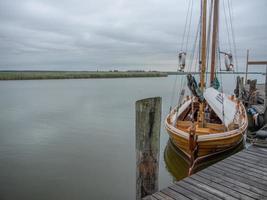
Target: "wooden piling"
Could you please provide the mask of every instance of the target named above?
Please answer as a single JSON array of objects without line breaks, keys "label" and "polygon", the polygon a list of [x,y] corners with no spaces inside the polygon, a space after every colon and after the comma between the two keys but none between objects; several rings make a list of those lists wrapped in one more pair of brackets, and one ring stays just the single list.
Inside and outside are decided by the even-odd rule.
[{"label": "wooden piling", "polygon": [[265,81],[265,89],[264,104],[264,119],[266,125],[267,122],[267,64],[266,66]]},{"label": "wooden piling", "polygon": [[237,76],[236,83],[236,89],[235,87],[234,92],[236,96],[236,97],[241,98],[241,94],[240,96],[241,92],[240,90],[241,90],[240,86],[241,80],[240,76]]},{"label": "wooden piling", "polygon": [[249,51],[247,48],[247,54],[246,67],[246,73],[245,80],[245,84],[247,84],[247,79],[248,81],[247,77],[248,71],[248,67],[249,63],[248,65],[249,59]]},{"label": "wooden piling", "polygon": [[140,199],[148,195],[155,193],[158,189],[159,154],[160,140],[161,114],[161,97],[157,97],[153,98],[143,99],[136,102],[136,199]]}]

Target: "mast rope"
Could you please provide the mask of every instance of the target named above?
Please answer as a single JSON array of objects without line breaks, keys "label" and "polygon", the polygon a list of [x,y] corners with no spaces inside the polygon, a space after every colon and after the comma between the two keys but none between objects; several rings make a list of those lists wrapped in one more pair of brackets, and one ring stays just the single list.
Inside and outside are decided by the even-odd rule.
[{"label": "mast rope", "polygon": [[[225,119],[224,104],[224,99],[223,95],[224,93],[223,84],[222,73],[219,73],[219,74],[221,81],[221,85],[220,89],[222,94],[222,110],[223,119],[222,121],[224,125],[225,123]],[[222,71],[221,61],[220,48],[219,31],[218,34],[218,42],[217,40],[218,44],[218,50],[217,48],[218,54],[217,54],[218,56],[219,64],[218,68],[219,66],[220,71]]]},{"label": "mast rope", "polygon": [[[199,39],[199,35],[198,33],[200,29],[200,23],[201,19],[200,17],[198,24],[198,29],[197,27],[194,43],[192,49],[192,54],[190,55],[189,62],[189,71],[190,73],[193,67],[193,61],[194,61],[197,43],[198,37]],[[179,85],[181,85],[180,89],[181,91],[179,92],[180,96],[183,91],[183,87],[184,88],[187,82],[187,76],[182,76],[181,80],[181,84]],[[177,112],[179,112],[180,107],[178,106],[182,103],[178,102]],[[179,101],[181,100],[179,97]],[[193,100],[191,103],[193,104]],[[197,62],[197,57],[196,60]]]},{"label": "mast rope", "polygon": [[232,36],[233,43],[234,49],[235,59],[236,67],[236,71],[238,71],[238,65],[237,52],[236,43],[235,34],[233,26],[233,10],[229,0],[228,1],[228,9],[230,20],[230,24]]},{"label": "mast rope", "polygon": [[[189,71],[190,73],[193,67],[193,62],[198,60],[197,59],[196,57],[196,60],[194,59],[196,54],[195,52],[196,52],[197,41],[199,38],[199,34],[201,23],[201,17],[199,20],[198,27],[196,33],[195,38],[192,49],[193,54],[191,55],[189,67]],[[196,64],[195,67],[196,69]]]},{"label": "mast rope", "polygon": [[[192,49],[193,54],[191,55],[189,67],[190,69],[189,71],[190,73],[194,65],[194,71],[196,71],[198,60],[198,56],[197,58],[199,52],[197,48],[198,38],[200,41],[200,35],[199,33],[201,29],[201,16],[200,16],[197,29],[196,32],[194,43]],[[192,126],[194,123],[194,103],[192,98],[191,105],[191,118]],[[192,97],[193,95],[193,93],[192,88],[188,87],[190,88],[190,93]],[[188,74],[187,77],[188,80],[188,76],[192,75],[191,74]],[[193,88],[196,89],[197,89],[197,87]],[[189,84],[188,82],[188,86],[190,86]],[[192,77],[193,79],[195,78],[193,77]],[[196,55],[196,59],[195,57]]]},{"label": "mast rope", "polygon": [[[236,81],[236,76],[237,76],[235,72],[237,70],[238,71],[237,51],[236,49],[235,36],[233,28],[232,15],[231,6],[229,0],[224,0],[223,1],[223,3],[225,22],[227,33],[227,37],[229,46],[230,54],[225,54],[226,55],[229,57],[231,55],[232,57],[232,53],[234,53],[235,59],[235,63],[236,69],[233,67],[234,78]],[[228,14],[226,11],[226,6],[228,6]],[[232,48],[232,43],[233,41],[234,50],[234,52]],[[224,2],[226,1],[226,3]],[[230,32],[231,30],[231,34]]]},{"label": "mast rope", "polygon": [[[229,18],[229,22],[230,32],[228,37],[233,36],[230,39],[233,45],[233,49],[235,66],[233,69],[233,72],[238,71],[238,67],[237,50],[236,46],[235,35],[233,25],[233,13],[231,5],[229,0],[224,0],[226,1],[225,5],[226,4],[228,11]],[[236,81],[237,77],[236,73],[234,73],[234,81]],[[232,46],[229,47],[232,48]],[[225,14],[226,16],[226,13]],[[231,50],[232,52],[232,49]]]},{"label": "mast rope", "polygon": [[188,28],[187,39],[186,43],[185,52],[187,52],[188,48],[188,44],[190,35],[192,18],[193,8],[193,4],[194,0],[192,0],[192,2],[190,12],[189,24]]},{"label": "mast rope", "polygon": [[[193,1],[194,0],[190,0],[188,3],[187,13],[186,16],[186,20],[185,24],[182,38],[182,42],[180,51],[182,52],[184,47],[184,43],[185,37],[187,31],[188,21],[190,9],[192,9]],[[171,96],[170,107],[170,111],[171,111],[174,100],[176,88],[177,87],[178,75],[178,73],[175,78],[175,79],[172,90]],[[179,60],[178,58],[177,67],[178,65],[176,72],[179,72]],[[182,90],[181,89],[180,87],[180,91],[179,89],[178,94],[180,94]],[[182,83],[182,80],[181,81]]]},{"label": "mast rope", "polygon": [[225,19],[225,24],[227,33],[227,37],[229,48],[231,54],[232,52],[232,47],[230,37],[229,27],[227,15],[226,11],[225,0],[223,0],[224,15]]}]

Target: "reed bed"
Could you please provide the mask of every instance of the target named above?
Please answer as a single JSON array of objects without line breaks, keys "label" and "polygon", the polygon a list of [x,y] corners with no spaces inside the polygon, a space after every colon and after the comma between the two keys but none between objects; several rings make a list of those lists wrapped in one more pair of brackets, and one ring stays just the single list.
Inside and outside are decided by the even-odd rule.
[{"label": "reed bed", "polygon": [[1,71],[0,74],[0,80],[28,80],[49,79],[80,79],[101,78],[127,78],[146,77],[164,77],[168,76],[168,74],[164,72],[111,72],[103,72],[81,71]]}]

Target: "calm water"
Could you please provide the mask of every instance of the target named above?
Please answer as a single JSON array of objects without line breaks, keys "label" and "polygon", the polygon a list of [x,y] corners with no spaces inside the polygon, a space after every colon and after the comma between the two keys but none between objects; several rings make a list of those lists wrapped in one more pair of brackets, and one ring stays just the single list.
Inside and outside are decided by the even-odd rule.
[{"label": "calm water", "polygon": [[[0,81],[0,108],[1,112],[0,119],[0,199],[32,199],[36,200],[43,199],[65,199],[135,199],[135,101],[146,97],[161,96],[163,100],[163,117],[167,114],[171,100],[172,87],[176,76],[170,76],[166,78],[111,79],[60,80],[12,81]],[[159,184],[160,188],[167,186],[175,179],[183,176],[183,172],[176,175],[164,159],[164,152],[171,152],[166,147],[168,136],[162,126],[161,137],[161,146]],[[231,75],[225,75],[225,90],[231,91],[235,84]],[[258,80],[264,81],[264,76],[257,75]]]}]

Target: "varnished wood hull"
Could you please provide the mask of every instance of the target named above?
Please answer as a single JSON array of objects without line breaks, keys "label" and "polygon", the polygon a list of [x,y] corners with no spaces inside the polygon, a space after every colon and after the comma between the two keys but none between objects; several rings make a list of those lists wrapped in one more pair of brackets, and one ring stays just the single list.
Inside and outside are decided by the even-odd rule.
[{"label": "varnished wood hull", "polygon": [[[198,146],[198,150],[197,157],[201,157],[214,154],[214,153],[218,153],[227,149],[235,146],[239,144],[243,139],[243,135],[246,131],[242,132],[239,132],[231,136],[223,138],[216,138],[211,140],[201,141],[197,141]],[[169,134],[170,138],[175,146],[179,148],[181,150],[190,158],[191,154],[189,147],[189,140],[182,137],[172,132],[167,130]]]},{"label": "varnished wood hull", "polygon": [[[197,148],[196,154],[193,159],[205,157],[219,153],[236,146],[242,141],[245,133],[247,129],[248,123],[245,107],[241,103],[240,107],[240,111],[242,114],[240,118],[240,125],[238,128],[228,131],[209,134],[203,134],[199,135],[196,141]],[[185,155],[191,159],[192,155],[192,151],[190,148],[189,133],[183,129],[178,127],[173,127],[169,119],[172,115],[170,113],[165,120],[165,127],[169,135],[171,140],[175,146],[181,150]]]}]

